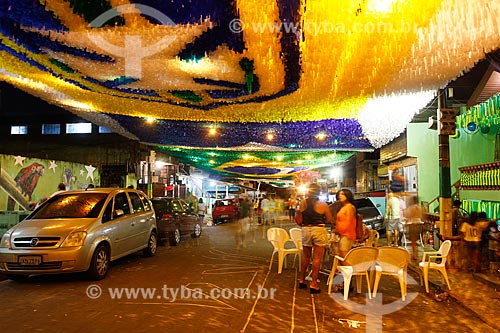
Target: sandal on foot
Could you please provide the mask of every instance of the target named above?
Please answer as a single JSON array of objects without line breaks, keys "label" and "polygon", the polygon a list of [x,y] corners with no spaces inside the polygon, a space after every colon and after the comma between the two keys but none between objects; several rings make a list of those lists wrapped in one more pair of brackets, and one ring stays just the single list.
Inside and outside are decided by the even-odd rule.
[{"label": "sandal on foot", "polygon": [[309,290],[310,288],[310,294],[318,294],[322,291],[319,289],[311,288],[310,286]]},{"label": "sandal on foot", "polygon": [[307,284],[303,282],[300,282],[298,283],[299,289],[305,289],[307,286]]}]

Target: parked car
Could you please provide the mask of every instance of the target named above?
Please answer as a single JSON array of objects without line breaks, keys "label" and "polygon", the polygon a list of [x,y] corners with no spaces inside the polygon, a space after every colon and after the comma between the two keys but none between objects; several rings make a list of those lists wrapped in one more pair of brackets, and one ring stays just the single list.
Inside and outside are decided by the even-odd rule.
[{"label": "parked car", "polygon": [[238,217],[238,210],[239,208],[237,199],[219,199],[221,200],[216,200],[213,206],[212,215],[212,219],[214,224],[218,224],[224,222],[236,220]]},{"label": "parked car", "polygon": [[157,249],[157,229],[154,210],[151,203],[143,192],[133,189],[111,188],[96,188],[87,190],[65,191],[53,195],[37,208],[21,222],[14,226],[5,233],[0,242],[0,269],[9,279],[22,279],[34,274],[77,272],[86,271],[90,278],[97,280],[103,279],[108,271],[111,261],[143,249],[145,256],[154,256]]},{"label": "parked car", "polygon": [[182,235],[190,234],[193,238],[200,237],[202,232],[202,228],[199,217],[191,206],[182,199],[169,197],[156,197],[151,199],[156,215],[159,234],[159,238],[161,241],[168,240],[171,246],[175,246],[180,243]]},{"label": "parked car", "polygon": [[373,201],[368,198],[360,198],[353,201],[355,205],[358,213],[363,215],[363,223],[369,228],[367,229],[372,229],[381,232],[385,229],[384,219],[383,215],[374,203]]}]

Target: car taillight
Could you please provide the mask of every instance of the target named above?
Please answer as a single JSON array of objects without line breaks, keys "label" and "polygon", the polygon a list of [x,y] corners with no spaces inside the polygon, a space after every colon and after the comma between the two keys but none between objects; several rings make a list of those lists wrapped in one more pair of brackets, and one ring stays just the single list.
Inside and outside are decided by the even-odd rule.
[{"label": "car taillight", "polygon": [[172,217],[172,215],[170,214],[165,214],[162,216],[162,220],[170,220]]}]

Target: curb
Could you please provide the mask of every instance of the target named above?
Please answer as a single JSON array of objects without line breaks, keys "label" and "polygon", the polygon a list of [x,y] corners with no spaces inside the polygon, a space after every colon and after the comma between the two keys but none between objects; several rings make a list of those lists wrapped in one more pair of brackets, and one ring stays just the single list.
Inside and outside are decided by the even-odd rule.
[{"label": "curb", "polygon": [[497,291],[500,290],[500,278],[498,277],[491,277],[487,274],[479,273],[472,273],[473,278],[478,281],[485,284],[490,287]]},{"label": "curb", "polygon": [[[466,304],[466,300],[461,299],[459,295],[455,294],[453,290],[447,290],[449,296],[461,306],[477,316],[479,319],[491,327],[496,329],[496,318],[491,319],[483,314],[479,312],[474,308]],[[472,277],[476,280],[487,285],[488,287],[492,287],[496,290],[500,290],[500,284],[495,281],[489,279],[483,274],[472,273]],[[435,282],[429,281],[429,288],[430,292],[425,294],[429,297],[432,297],[432,291],[437,289],[441,287]],[[419,270],[418,265],[410,264],[407,269],[412,272],[418,276],[419,274]]]}]

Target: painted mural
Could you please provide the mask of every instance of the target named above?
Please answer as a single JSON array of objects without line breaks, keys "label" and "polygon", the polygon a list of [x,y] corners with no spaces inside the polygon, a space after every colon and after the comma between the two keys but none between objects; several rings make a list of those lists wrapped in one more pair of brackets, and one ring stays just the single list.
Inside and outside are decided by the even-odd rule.
[{"label": "painted mural", "polygon": [[38,159],[34,159],[21,156],[5,155],[0,155],[0,211],[16,211],[29,210],[31,204],[42,201],[56,191],[59,183],[65,183],[67,189],[84,189],[91,183],[95,185],[99,184],[100,180],[97,168],[91,165],[62,161]]}]

